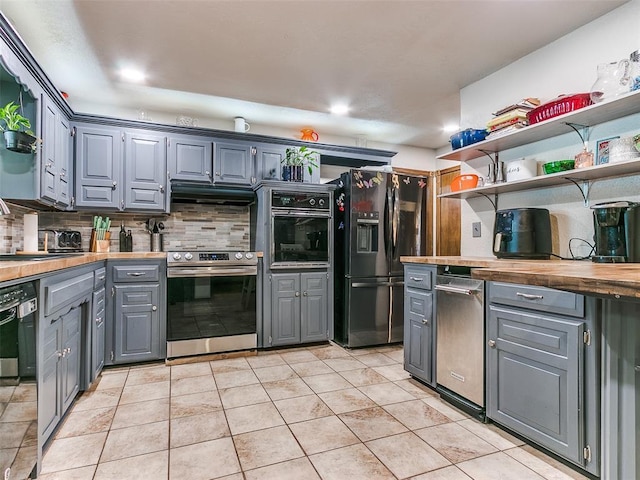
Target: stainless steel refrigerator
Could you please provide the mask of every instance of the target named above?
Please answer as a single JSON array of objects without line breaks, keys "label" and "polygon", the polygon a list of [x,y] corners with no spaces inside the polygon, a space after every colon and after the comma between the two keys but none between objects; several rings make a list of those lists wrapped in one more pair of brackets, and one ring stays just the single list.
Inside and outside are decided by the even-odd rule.
[{"label": "stainless steel refrigerator", "polygon": [[403,341],[403,266],[399,260],[402,255],[426,255],[428,190],[427,178],[360,169],[354,169],[342,174],[340,178],[330,182],[336,185],[335,200],[334,287],[334,341],[348,347],[359,347],[399,342]]}]

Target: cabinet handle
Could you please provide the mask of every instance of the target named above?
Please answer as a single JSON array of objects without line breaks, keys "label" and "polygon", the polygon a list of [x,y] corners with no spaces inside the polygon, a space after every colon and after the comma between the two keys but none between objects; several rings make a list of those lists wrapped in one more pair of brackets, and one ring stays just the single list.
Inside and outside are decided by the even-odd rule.
[{"label": "cabinet handle", "polygon": [[157,306],[153,305],[155,306],[152,306],[152,311],[157,311]]},{"label": "cabinet handle", "polygon": [[101,320],[101,318],[96,318],[95,321],[96,324],[100,324]]},{"label": "cabinet handle", "polygon": [[412,277],[414,276],[410,277],[410,280],[417,282],[422,282],[424,280],[423,277]]},{"label": "cabinet handle", "polygon": [[303,293],[303,297],[304,295],[305,297],[309,295],[308,294],[305,290]]},{"label": "cabinet handle", "polygon": [[423,325],[428,325],[429,323],[428,319],[423,319],[422,322]]},{"label": "cabinet handle", "polygon": [[516,296],[522,297],[523,298],[527,300],[540,300],[544,298],[543,295],[539,295],[520,293],[522,292],[516,292]]},{"label": "cabinet handle", "polygon": [[115,181],[113,181],[111,189],[114,190],[115,190],[117,186],[117,182]]},{"label": "cabinet handle", "polygon": [[640,365],[636,365],[634,368],[636,372],[640,372]]},{"label": "cabinet handle", "polygon": [[64,353],[61,351],[56,351],[56,354],[58,358],[60,358],[64,357]]},{"label": "cabinet handle", "polygon": [[215,172],[215,174],[216,176],[220,176],[220,172]]},{"label": "cabinet handle", "polygon": [[488,343],[489,347],[494,348],[496,347],[496,343],[495,340],[489,340]]},{"label": "cabinet handle", "polygon": [[128,277],[129,276],[138,277],[146,275],[146,273],[144,272],[127,272]]},{"label": "cabinet handle", "polygon": [[99,276],[98,279],[99,281],[103,281],[105,279],[105,275],[101,275],[103,276]]},{"label": "cabinet handle", "polygon": [[211,172],[209,171],[205,171],[205,175],[208,177],[211,177]]},{"label": "cabinet handle", "polygon": [[66,175],[67,174],[63,171],[61,172],[60,173],[60,178],[64,178]]},{"label": "cabinet handle", "polygon": [[164,193],[165,189],[164,186],[160,185],[159,184],[159,189],[160,193]]},{"label": "cabinet handle", "polygon": [[44,169],[48,169],[51,168],[53,164],[51,163],[53,162],[47,162],[44,167],[46,168]]},{"label": "cabinet handle", "polygon": [[299,297],[300,296],[300,292],[295,292],[295,297]]}]

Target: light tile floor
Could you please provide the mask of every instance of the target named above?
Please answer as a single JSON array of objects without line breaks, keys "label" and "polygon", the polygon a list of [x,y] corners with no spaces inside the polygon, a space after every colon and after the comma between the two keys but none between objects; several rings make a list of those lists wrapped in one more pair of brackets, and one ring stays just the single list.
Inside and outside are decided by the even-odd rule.
[{"label": "light tile floor", "polygon": [[338,480],[411,479],[427,480],[542,479],[555,480],[587,478],[541,453],[491,424],[480,423],[444,402],[432,390],[411,379],[402,366],[402,346],[392,346],[348,351],[335,345],[328,345],[260,353],[256,356],[170,366],[159,364],[105,370],[94,390],[84,393],[78,400],[43,457],[40,480],[203,480],[307,479]]}]

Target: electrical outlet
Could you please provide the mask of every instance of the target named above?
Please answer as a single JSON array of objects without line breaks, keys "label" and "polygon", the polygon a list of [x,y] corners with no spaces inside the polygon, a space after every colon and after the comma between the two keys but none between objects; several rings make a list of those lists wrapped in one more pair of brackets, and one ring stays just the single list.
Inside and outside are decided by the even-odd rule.
[{"label": "electrical outlet", "polygon": [[472,237],[481,237],[481,222],[473,222],[472,225]]}]

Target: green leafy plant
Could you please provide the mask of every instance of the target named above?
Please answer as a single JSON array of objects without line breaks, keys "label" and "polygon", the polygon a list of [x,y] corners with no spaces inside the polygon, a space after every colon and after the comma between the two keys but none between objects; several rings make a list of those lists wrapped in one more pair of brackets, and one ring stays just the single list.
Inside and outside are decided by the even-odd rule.
[{"label": "green leafy plant", "polygon": [[0,125],[0,130],[5,131],[23,131],[33,136],[33,132],[30,130],[31,126],[30,120],[19,113],[20,106],[12,101],[3,107],[0,107],[0,119],[4,122],[5,126]]},{"label": "green leafy plant", "polygon": [[299,147],[290,147],[286,149],[286,154],[281,163],[286,166],[298,166],[307,167],[309,174],[313,174],[313,169],[318,167],[317,158],[318,160],[318,153],[306,146]]}]

